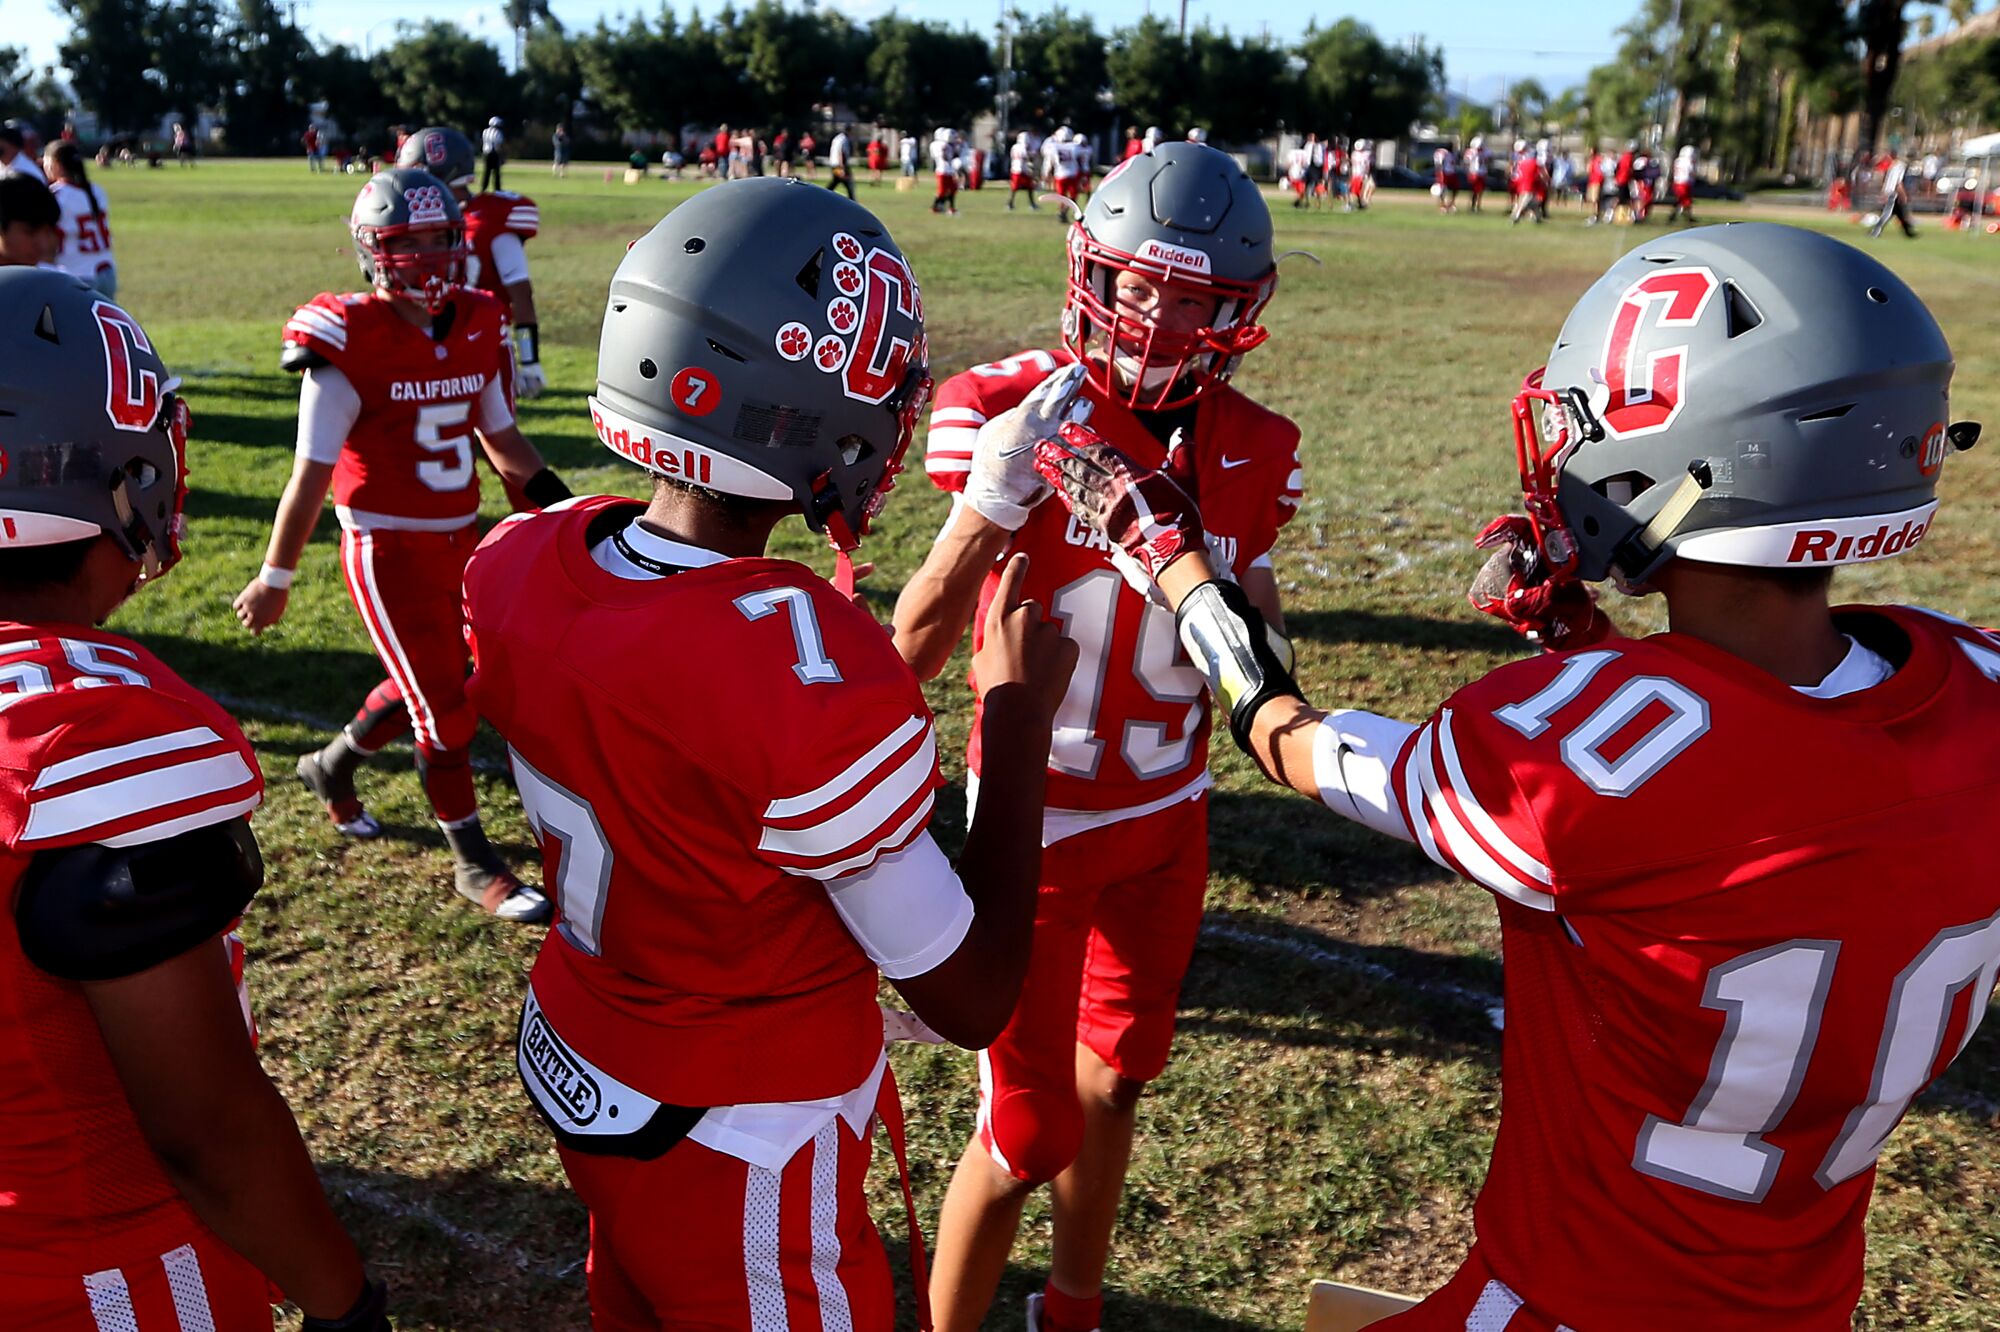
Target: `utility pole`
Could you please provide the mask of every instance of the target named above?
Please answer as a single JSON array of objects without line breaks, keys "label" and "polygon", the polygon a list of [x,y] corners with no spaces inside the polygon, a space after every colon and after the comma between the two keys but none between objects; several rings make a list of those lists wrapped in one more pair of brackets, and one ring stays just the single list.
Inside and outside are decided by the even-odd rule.
[{"label": "utility pole", "polygon": [[1000,29],[1002,66],[999,84],[998,111],[998,137],[997,150],[1004,156],[1011,140],[1009,135],[1012,73],[1011,52],[1011,18],[1008,7],[1008,0],[1000,0]]},{"label": "utility pole", "polygon": [[1186,34],[1187,6],[1187,0],[1180,0],[1179,13],[1179,36],[1182,42],[1185,42]]}]

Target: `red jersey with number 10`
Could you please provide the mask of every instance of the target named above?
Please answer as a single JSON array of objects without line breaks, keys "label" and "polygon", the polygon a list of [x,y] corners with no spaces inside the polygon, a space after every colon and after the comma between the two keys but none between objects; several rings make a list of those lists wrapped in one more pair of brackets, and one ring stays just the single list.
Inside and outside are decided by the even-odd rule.
[{"label": "red jersey with number 10", "polygon": [[404,319],[387,300],[373,293],[321,294],[297,310],[284,326],[284,342],[313,350],[343,373],[360,398],[361,410],[334,469],[334,499],[344,526],[450,531],[473,520],[478,511],[479,491],[473,431],[480,394],[501,375],[502,358],[509,356],[501,307],[492,296],[467,288],[453,290],[447,307],[448,331],[441,340]]},{"label": "red jersey with number 10", "polygon": [[480,712],[510,744],[525,810],[540,838],[559,916],[532,970],[533,992],[555,1028],[585,1059],[659,1101],[697,1107],[804,1100],[846,1094],[867,1076],[884,1045],[875,967],[837,916],[826,883],[909,845],[925,831],[939,779],[931,718],[916,680],[881,626],[808,567],[780,559],[730,559],[647,580],[625,579],[597,565],[590,548],[633,521],[643,505],[596,496],[505,521],[485,539],[466,571],[466,618],[477,669],[468,689]]},{"label": "red jersey with number 10", "polygon": [[121,1264],[120,1252],[159,1261],[148,1237],[197,1233],[200,1228],[144,1138],[80,985],[39,970],[25,955],[13,911],[14,895],[35,853],[91,843],[128,847],[248,814],[261,802],[262,780],[254,755],[229,714],[134,642],[84,626],[0,623],[0,1244],[0,1275],[91,1271]]},{"label": "red jersey with number 10", "polygon": [[[1060,502],[1039,504],[1008,547],[1032,556],[1023,595],[1039,600],[1079,648],[1078,664],[1055,720],[1045,797],[1050,808],[1099,811],[1132,808],[1170,795],[1202,776],[1207,760],[1208,702],[1206,685],[1180,649],[1172,614],[1133,591],[1111,564],[1106,538],[1077,522]],[[1299,430],[1291,422],[1224,385],[1200,397],[1185,444],[1191,452],[1204,527],[1217,538],[1239,576],[1267,552],[1300,503]],[[934,484],[952,493],[964,489],[978,425],[1016,405],[1055,368],[1074,359],[1067,351],[1030,351],[956,375],[939,389],[927,438],[926,470]],[[1167,449],[1130,409],[1085,387],[1094,407],[1090,424],[1144,466],[1161,466]],[[983,631],[985,606],[999,582],[997,570],[986,579],[974,625],[975,643]],[[975,725],[968,759],[975,774],[979,769],[979,728]]]},{"label": "red jersey with number 10", "polygon": [[1882,1140],[1978,1027],[2000,966],[2000,879],[1989,868],[2000,793],[2000,642],[1954,621],[1904,608],[1847,608],[1839,627],[1898,667],[1886,682],[1834,699],[1814,699],[1700,641],[1673,633],[1514,663],[1459,691],[1404,747],[1394,784],[1418,843],[1438,861],[1496,891],[1502,916],[1507,1001],[1500,1128],[1476,1215],[1478,1244],[1491,1269],[1550,1323],[1633,1332],[1812,1332],[1846,1329],[1861,1289],[1865,1215]]}]

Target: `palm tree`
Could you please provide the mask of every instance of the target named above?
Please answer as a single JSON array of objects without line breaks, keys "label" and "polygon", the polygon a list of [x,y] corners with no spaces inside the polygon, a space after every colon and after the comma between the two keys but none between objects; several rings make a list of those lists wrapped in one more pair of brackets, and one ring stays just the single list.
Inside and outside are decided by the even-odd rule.
[{"label": "palm tree", "polygon": [[525,55],[525,44],[528,32],[537,21],[553,21],[549,0],[502,0],[506,20],[515,33],[516,41],[514,69],[518,73],[523,66]]}]

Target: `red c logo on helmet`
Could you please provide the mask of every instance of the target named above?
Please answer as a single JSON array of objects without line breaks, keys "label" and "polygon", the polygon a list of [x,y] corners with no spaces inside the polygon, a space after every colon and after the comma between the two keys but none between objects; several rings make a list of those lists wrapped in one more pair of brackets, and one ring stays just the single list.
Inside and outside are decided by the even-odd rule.
[{"label": "red c logo on helmet", "polygon": [[1695,326],[1720,283],[1706,266],[1661,269],[1633,283],[1624,293],[1607,335],[1601,366],[1610,395],[1600,417],[1608,434],[1616,439],[1654,434],[1667,429],[1680,414],[1688,348],[1684,344],[1642,354],[1636,344],[1649,311],[1658,306],[1657,324],[1662,330]]},{"label": "red c logo on helmet", "polygon": [[107,378],[106,413],[116,428],[129,431],[151,430],[159,415],[161,386],[156,372],[135,367],[133,352],[153,352],[148,338],[132,316],[108,301],[98,300],[91,307],[105,346]]},{"label": "red c logo on helmet", "polygon": [[913,278],[905,262],[888,252],[877,248],[868,254],[860,329],[856,337],[854,350],[845,367],[844,390],[849,397],[875,404],[883,403],[903,382],[912,348],[909,339],[888,331],[890,305],[905,317],[915,318],[916,301]]}]

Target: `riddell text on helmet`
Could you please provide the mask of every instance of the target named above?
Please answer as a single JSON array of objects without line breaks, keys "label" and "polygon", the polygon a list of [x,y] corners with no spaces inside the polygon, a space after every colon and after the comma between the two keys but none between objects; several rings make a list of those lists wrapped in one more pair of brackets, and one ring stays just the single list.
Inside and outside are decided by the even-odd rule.
[{"label": "riddell text on helmet", "polygon": [[667,447],[656,447],[651,437],[645,434],[635,438],[630,430],[623,428],[614,429],[608,424],[602,411],[593,406],[592,420],[600,441],[616,452],[640,465],[664,474],[699,484],[712,484],[712,456],[685,446],[677,452]]},{"label": "riddell text on helmet", "polygon": [[1838,532],[1832,529],[1808,529],[1797,532],[1787,558],[1788,564],[1857,561],[1888,557],[1914,547],[1926,534],[1930,521],[1906,520],[1896,529],[1884,524],[1872,532],[1857,536]]}]

